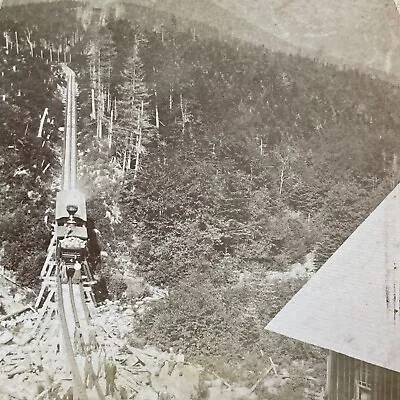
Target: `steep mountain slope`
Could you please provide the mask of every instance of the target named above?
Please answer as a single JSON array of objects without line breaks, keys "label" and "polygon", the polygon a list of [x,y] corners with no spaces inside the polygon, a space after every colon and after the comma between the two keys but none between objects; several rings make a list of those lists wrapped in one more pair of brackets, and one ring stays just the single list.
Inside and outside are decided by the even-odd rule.
[{"label": "steep mountain slope", "polygon": [[205,23],[212,27],[221,31],[221,32],[246,41],[258,44],[263,44],[268,47],[285,51],[295,50],[291,45],[274,34],[270,32],[266,32],[262,29],[226,8],[221,7],[212,0],[204,0],[200,2],[193,0],[127,0],[126,3],[132,4],[145,5],[155,10],[164,12],[182,19]]},{"label": "steep mountain slope", "polygon": [[332,57],[344,63],[373,69],[400,76],[400,55],[398,51],[400,42],[400,18],[393,0],[356,0],[352,2],[341,0],[335,2],[300,0],[272,0],[267,2],[259,0],[212,0],[217,4],[249,21],[265,31],[287,41],[296,47],[301,48],[303,54]]},{"label": "steep mountain slope", "polygon": [[126,3],[144,5],[180,18],[204,23],[223,32],[252,43],[263,44],[270,49],[300,54],[336,64],[353,67],[398,81],[400,74],[400,17],[393,0],[357,0],[350,3],[345,0],[340,0],[336,2],[300,0],[274,0],[266,2],[259,0],[205,0],[200,2],[193,0],[127,0]]},{"label": "steep mountain slope", "polygon": [[[225,33],[252,43],[262,44],[271,49],[295,53],[300,52],[305,55],[342,65],[347,65],[371,72],[376,72],[382,76],[397,80],[400,78],[400,18],[393,0],[356,0],[352,2],[341,0],[334,2],[311,0],[272,0],[267,2],[259,0],[204,0],[200,2],[193,0],[127,0],[126,3],[144,5],[180,18],[204,23]],[[44,0],[3,0],[3,6],[38,2]],[[117,2],[112,0],[107,1],[94,0],[90,1],[98,6],[110,5]]]}]

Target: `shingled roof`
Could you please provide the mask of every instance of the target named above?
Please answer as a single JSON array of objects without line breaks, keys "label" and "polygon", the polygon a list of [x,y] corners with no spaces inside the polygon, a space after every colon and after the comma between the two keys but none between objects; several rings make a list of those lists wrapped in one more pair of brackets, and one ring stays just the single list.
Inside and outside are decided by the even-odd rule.
[{"label": "shingled roof", "polygon": [[400,198],[400,184],[392,191],[319,270],[271,321],[266,329],[292,338],[356,358],[381,367],[400,372]]}]

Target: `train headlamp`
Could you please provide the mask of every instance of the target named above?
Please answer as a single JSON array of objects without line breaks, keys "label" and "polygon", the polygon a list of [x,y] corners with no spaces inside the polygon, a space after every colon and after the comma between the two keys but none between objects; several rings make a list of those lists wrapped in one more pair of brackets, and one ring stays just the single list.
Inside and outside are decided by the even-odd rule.
[{"label": "train headlamp", "polygon": [[66,208],[68,213],[70,216],[74,216],[78,210],[78,207],[75,205],[68,205]]}]

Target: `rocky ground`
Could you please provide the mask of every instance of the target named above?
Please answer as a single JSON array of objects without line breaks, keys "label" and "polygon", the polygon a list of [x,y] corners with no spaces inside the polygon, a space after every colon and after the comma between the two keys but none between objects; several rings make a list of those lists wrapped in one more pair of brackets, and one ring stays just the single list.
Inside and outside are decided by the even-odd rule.
[{"label": "rocky ground", "polygon": [[[300,371],[304,371],[304,379],[314,379],[307,376],[307,365],[292,365],[285,368],[274,364],[273,360],[267,357],[265,369],[252,386],[244,386],[238,383],[227,382],[216,374],[189,362],[178,348],[163,351],[147,344],[140,338],[135,335],[135,318],[146,311],[148,304],[168,295],[167,291],[149,287],[147,288],[148,296],[137,302],[106,301],[91,311],[93,316],[92,321],[100,351],[93,353],[93,365],[99,365],[98,371],[100,387],[105,388],[104,373],[101,372],[101,357],[112,358],[117,368],[116,389],[114,397],[106,396],[106,398],[158,399],[161,393],[166,393],[178,400],[202,399],[215,400],[266,399],[282,399],[282,393],[291,393],[292,377]],[[16,285],[13,277],[3,271],[0,275],[0,290],[2,315],[0,319],[0,399],[40,399],[57,398],[56,393],[62,395],[66,393],[71,385],[71,376],[66,376],[64,367],[68,360],[63,355],[63,346],[59,344],[60,331],[55,308],[51,319],[42,317],[33,307],[35,294]],[[97,399],[98,395],[93,387],[90,399]],[[84,360],[79,368],[84,369]],[[320,386],[321,382],[315,382],[315,386]]]},{"label": "rocky ground", "polygon": [[[52,398],[52,392],[62,394],[66,392],[70,378],[62,371],[67,359],[63,356],[62,345],[59,347],[59,325],[56,317],[51,321],[41,319],[39,314],[26,303],[27,295],[26,291],[18,287],[2,275],[0,282],[0,290],[3,309],[0,332],[0,399],[19,399]],[[96,338],[100,348],[104,349],[107,358],[112,357],[117,367],[116,390],[115,399],[123,392],[130,398],[158,398],[159,391],[167,391],[178,399],[189,399],[199,387],[200,367],[186,363],[182,354],[175,363],[169,361],[174,353],[163,352],[148,346],[142,348],[129,346],[129,339],[133,329],[135,311],[132,305],[125,307],[118,303],[108,302],[96,309],[96,315],[93,319],[96,333]],[[104,387],[104,374],[100,373],[100,385]],[[41,332],[41,327],[47,327],[47,334]],[[93,389],[93,400],[97,394]]]},{"label": "rocky ground", "polygon": [[[116,390],[115,398],[124,398],[147,399],[158,398],[159,393],[165,392],[177,399],[185,400],[198,398],[217,399],[256,399],[254,389],[229,384],[213,374],[206,374],[201,367],[187,362],[184,355],[175,348],[165,352],[148,345],[132,346],[132,342],[140,343],[140,339],[134,337],[135,314],[144,312],[146,303],[156,300],[162,293],[157,293],[133,304],[125,305],[118,301],[107,301],[96,308],[93,323],[96,328],[96,338],[100,348],[105,349],[106,356],[114,359],[117,367]],[[63,395],[68,389],[72,379],[62,371],[67,359],[62,355],[62,343],[59,348],[59,326],[54,312],[52,320],[43,319],[30,303],[34,298],[31,292],[17,286],[12,277],[3,273],[0,277],[0,292],[2,307],[2,314],[0,326],[0,399],[37,399],[56,398],[55,393]],[[104,378],[100,372],[100,385],[104,387]],[[96,399],[97,393],[93,390],[92,398]]]}]

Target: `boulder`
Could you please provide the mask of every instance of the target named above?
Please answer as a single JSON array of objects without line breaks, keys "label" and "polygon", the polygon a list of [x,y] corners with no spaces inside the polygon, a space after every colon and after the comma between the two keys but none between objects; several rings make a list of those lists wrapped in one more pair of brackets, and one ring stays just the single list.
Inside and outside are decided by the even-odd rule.
[{"label": "boulder", "polygon": [[0,333],[0,344],[3,345],[8,343],[12,341],[14,337],[12,333],[10,331],[6,330]]},{"label": "boulder", "polygon": [[290,378],[290,375],[287,369],[283,368],[280,372],[280,375],[284,378]]},{"label": "boulder", "polygon": [[124,316],[133,316],[135,314],[133,310],[130,308],[128,308],[123,312]]}]

